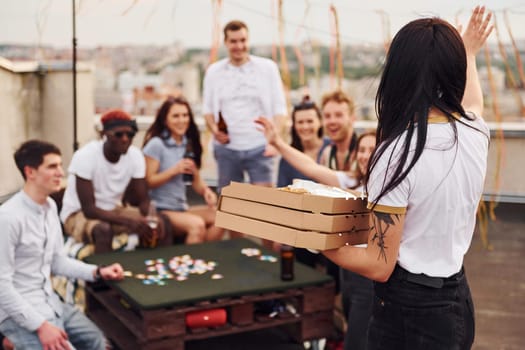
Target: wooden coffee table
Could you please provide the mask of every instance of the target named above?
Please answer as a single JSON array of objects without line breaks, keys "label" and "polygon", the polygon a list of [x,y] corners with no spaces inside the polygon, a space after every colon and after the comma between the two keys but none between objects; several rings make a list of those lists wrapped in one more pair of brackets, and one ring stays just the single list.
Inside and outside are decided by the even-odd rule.
[{"label": "wooden coffee table", "polygon": [[[129,252],[117,252],[90,256],[86,260],[91,263],[103,265],[120,262],[125,270],[132,271],[134,275],[153,273],[146,271],[146,261],[160,259],[167,265],[172,258],[188,255],[194,260],[198,259],[215,266],[213,270],[189,275],[186,280],[166,279],[161,286],[156,284],[145,285],[143,280],[133,277],[117,282],[103,282],[91,283],[86,286],[86,313],[120,349],[184,349],[184,344],[188,341],[275,327],[282,327],[298,342],[326,337],[332,333],[333,325],[334,283],[330,276],[295,262],[295,277],[293,281],[280,281],[280,261],[274,262],[242,254],[242,248],[260,249],[262,255],[278,257],[276,253],[265,249],[248,239],[241,238],[195,245],[181,245]],[[188,328],[185,322],[186,313],[223,308],[228,316],[226,324],[214,327]],[[278,309],[268,310],[268,305],[280,305]]]}]

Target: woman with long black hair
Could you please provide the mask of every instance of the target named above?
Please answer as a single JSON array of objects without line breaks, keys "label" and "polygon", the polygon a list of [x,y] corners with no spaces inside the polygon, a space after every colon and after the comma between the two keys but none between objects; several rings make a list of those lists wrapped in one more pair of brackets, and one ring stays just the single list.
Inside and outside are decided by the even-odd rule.
[{"label": "woman with long black hair", "polygon": [[463,37],[449,23],[436,18],[420,19],[409,23],[400,30],[392,41],[376,98],[378,116],[377,147],[371,159],[366,179],[367,193],[373,220],[368,249],[355,251],[352,247],[325,252],[326,256],[342,266],[375,280],[375,304],[368,337],[370,349],[470,349],[474,338],[474,315],[472,299],[463,267],[463,258],[469,247],[474,230],[477,207],[482,195],[488,153],[489,131],[481,116],[483,111],[483,98],[477,73],[475,56],[492,30],[490,23],[491,14],[485,15],[485,7],[475,7]]},{"label": "woman with long black hair", "polygon": [[[489,130],[481,116],[483,111],[483,98],[477,72],[475,57],[492,30],[491,14],[485,14],[485,7],[476,7],[462,36],[452,25],[438,18],[418,19],[407,24],[396,34],[390,46],[376,99],[378,117],[377,146],[371,158],[365,180],[371,217],[371,228],[367,248],[348,246],[322,252],[330,259],[342,267],[374,280],[375,297],[373,315],[369,326],[368,349],[471,349],[474,337],[474,313],[472,300],[463,265],[463,258],[469,247],[474,230],[477,207],[482,195],[488,154]],[[260,119],[259,123],[264,126],[267,138],[272,139],[272,128],[267,126],[268,121]]]}]

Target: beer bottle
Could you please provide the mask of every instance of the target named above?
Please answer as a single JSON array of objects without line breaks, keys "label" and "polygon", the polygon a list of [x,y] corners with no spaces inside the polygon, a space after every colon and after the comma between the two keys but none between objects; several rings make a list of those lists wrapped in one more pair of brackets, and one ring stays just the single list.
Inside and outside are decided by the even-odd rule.
[{"label": "beer bottle", "polygon": [[146,219],[148,224],[152,231],[152,233],[151,240],[143,239],[142,245],[146,247],[153,248],[157,246],[158,236],[158,219],[156,207],[155,202],[152,200],[150,203],[147,216]]},{"label": "beer bottle", "polygon": [[219,111],[219,118],[217,126],[219,131],[224,132],[222,133],[228,134],[228,130],[227,125],[222,115],[221,111]]},{"label": "beer bottle", "polygon": [[[195,161],[195,154],[193,150],[193,147],[190,139],[187,139],[186,149],[183,158],[186,158],[191,159]],[[183,180],[185,184],[192,184],[193,182],[193,174],[189,174],[185,173],[183,175]]]},{"label": "beer bottle", "polygon": [[291,246],[283,244],[280,249],[281,265],[281,280],[286,281],[290,281],[294,279],[294,248]]}]

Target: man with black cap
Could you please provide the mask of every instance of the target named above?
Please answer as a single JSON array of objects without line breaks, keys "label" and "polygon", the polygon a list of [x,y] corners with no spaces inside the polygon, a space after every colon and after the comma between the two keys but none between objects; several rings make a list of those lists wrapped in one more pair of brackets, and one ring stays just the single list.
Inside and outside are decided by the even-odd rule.
[{"label": "man with black cap", "polygon": [[[103,127],[102,140],[94,140],[74,153],[69,169],[68,183],[63,200],[63,206],[60,214],[66,233],[74,238],[77,242],[94,243],[96,253],[112,251],[112,242],[115,235],[123,233],[138,233],[142,245],[153,245],[152,241],[158,240],[158,244],[163,245],[170,244],[170,239],[161,228],[155,232],[149,227],[146,218],[150,204],[145,179],[145,162],[141,151],[131,144],[137,130],[137,124],[128,113],[121,110],[111,110],[100,117]],[[132,194],[138,207],[122,206],[122,199],[126,191]]]}]

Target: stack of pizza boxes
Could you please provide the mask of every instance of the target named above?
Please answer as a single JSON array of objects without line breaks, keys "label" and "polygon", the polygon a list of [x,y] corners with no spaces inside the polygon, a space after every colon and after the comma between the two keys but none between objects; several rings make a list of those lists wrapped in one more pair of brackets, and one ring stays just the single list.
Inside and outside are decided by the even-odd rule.
[{"label": "stack of pizza boxes", "polygon": [[216,219],[216,225],[231,230],[293,246],[321,250],[332,249],[347,245],[366,243],[369,231],[369,212],[366,206],[367,202],[365,197],[359,192],[343,190],[314,183],[310,181],[301,180],[286,188],[272,188],[233,182],[222,189]]}]

